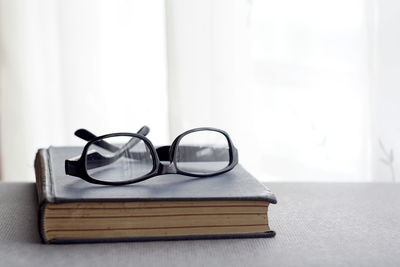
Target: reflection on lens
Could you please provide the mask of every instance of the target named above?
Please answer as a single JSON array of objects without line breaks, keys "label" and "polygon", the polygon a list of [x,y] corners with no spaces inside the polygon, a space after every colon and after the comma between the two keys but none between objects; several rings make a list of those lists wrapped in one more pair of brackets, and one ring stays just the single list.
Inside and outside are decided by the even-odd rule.
[{"label": "reflection on lens", "polygon": [[89,176],[94,179],[107,182],[121,182],[139,178],[151,172],[153,169],[154,164],[152,155],[149,149],[142,139],[131,136],[115,136],[102,139],[95,142],[89,146],[86,156],[86,168]]},{"label": "reflection on lens", "polygon": [[212,174],[221,170],[228,166],[230,161],[229,144],[227,139],[221,132],[206,130],[191,133],[184,136],[179,143],[176,152],[176,158],[177,168],[182,171],[194,174]]}]

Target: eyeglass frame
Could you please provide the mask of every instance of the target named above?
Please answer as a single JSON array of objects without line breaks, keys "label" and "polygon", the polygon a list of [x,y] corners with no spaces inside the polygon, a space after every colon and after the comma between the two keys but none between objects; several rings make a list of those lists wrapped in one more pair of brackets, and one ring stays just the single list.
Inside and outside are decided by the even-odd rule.
[{"label": "eyeglass frame", "polygon": [[[206,177],[215,176],[232,170],[238,163],[238,151],[227,132],[218,128],[206,127],[199,127],[184,132],[175,138],[171,145],[163,146],[159,147],[156,149],[150,140],[145,135],[138,133],[131,133],[125,132],[108,134],[92,138],[83,148],[80,158],[76,160],[65,159],[65,174],[78,177],[90,183],[102,185],[125,185],[140,182],[156,176],[168,174],[179,174],[194,177]],[[97,141],[112,137],[117,137],[120,136],[127,136],[143,140],[145,144],[150,150],[153,163],[153,168],[149,173],[140,177],[124,181],[104,181],[96,179],[90,176],[87,171],[87,154],[89,147]],[[177,164],[177,155],[176,151],[182,138],[191,133],[200,131],[212,131],[220,133],[226,137],[229,147],[229,164],[224,168],[218,171],[209,174],[193,173],[180,170]],[[164,158],[170,163],[165,163],[161,162],[160,158]]]}]

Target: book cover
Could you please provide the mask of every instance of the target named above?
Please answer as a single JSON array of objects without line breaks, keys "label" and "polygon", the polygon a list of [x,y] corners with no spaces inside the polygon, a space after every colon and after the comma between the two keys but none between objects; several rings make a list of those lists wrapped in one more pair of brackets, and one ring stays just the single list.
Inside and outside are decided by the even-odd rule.
[{"label": "book cover", "polygon": [[39,202],[39,229],[43,242],[49,243],[115,241],[138,240],[156,240],[251,237],[271,237],[276,234],[269,229],[267,213],[269,205],[277,202],[274,194],[238,164],[232,171],[212,177],[200,178],[174,174],[162,175],[131,185],[117,186],[106,186],[91,184],[77,177],[65,175],[64,160],[81,154],[82,147],[51,147],[38,150],[35,161],[36,182]]}]

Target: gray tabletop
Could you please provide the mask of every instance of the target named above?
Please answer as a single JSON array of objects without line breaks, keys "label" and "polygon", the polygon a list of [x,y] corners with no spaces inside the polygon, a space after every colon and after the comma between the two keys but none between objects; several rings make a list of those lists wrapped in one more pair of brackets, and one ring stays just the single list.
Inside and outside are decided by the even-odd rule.
[{"label": "gray tabletop", "polygon": [[294,183],[269,183],[268,187],[277,195],[278,204],[270,207],[270,225],[277,233],[276,238],[181,241],[108,243],[91,244],[47,245],[41,244],[37,228],[37,208],[35,186],[29,183],[0,183],[0,266],[134,266],[304,266],[400,266],[400,184],[340,184]]}]

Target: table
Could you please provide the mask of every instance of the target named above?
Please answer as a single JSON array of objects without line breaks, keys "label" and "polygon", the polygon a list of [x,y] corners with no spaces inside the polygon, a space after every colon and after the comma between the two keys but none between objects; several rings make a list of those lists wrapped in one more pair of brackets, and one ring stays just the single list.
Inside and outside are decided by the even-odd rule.
[{"label": "table", "polygon": [[269,218],[271,228],[277,232],[276,238],[209,240],[142,242],[54,245],[41,244],[38,232],[37,220],[37,201],[34,183],[0,183],[0,266],[134,266],[319,266],[400,266],[400,184],[368,183],[267,183],[268,187],[277,195],[278,204],[270,206]]}]

